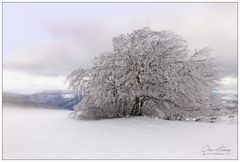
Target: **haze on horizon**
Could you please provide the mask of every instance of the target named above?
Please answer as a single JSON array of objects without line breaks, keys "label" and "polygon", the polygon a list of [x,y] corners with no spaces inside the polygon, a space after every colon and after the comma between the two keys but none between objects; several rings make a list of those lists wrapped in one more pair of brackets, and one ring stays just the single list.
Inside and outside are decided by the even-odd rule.
[{"label": "haze on horizon", "polygon": [[5,3],[3,5],[3,90],[12,92],[23,93],[30,93],[43,90],[68,89],[64,82],[66,76],[73,70],[79,67],[86,68],[90,67],[93,63],[93,58],[104,52],[112,51],[112,38],[121,34],[130,33],[135,30],[147,27],[157,31],[170,30],[180,35],[188,42],[190,50],[200,49],[210,45],[214,50],[211,56],[218,57],[223,73],[221,82],[227,89],[236,92],[237,84],[237,3]]}]

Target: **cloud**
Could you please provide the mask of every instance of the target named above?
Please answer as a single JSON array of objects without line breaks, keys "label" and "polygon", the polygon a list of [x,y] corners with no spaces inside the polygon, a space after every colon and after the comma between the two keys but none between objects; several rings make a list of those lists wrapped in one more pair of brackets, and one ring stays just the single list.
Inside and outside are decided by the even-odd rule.
[{"label": "cloud", "polygon": [[112,50],[112,46],[111,44],[112,38],[106,28],[102,27],[102,28],[96,27],[98,25],[93,25],[94,27],[88,26],[89,24],[68,25],[60,24],[48,24],[46,27],[46,31],[51,37],[51,41],[45,44],[30,48],[30,47],[17,51],[10,56],[4,58],[4,69],[19,70],[30,73],[34,74],[51,76],[62,75],[67,75],[73,70],[79,67],[88,68],[92,66],[94,57],[95,57],[104,52],[108,52]]},{"label": "cloud", "polygon": [[90,60],[88,61],[80,58],[84,58],[90,52],[81,50],[82,51],[78,51],[72,48],[69,48],[65,45],[57,44],[59,45],[52,45],[46,46],[42,48],[37,48],[26,50],[20,55],[14,55],[13,58],[9,58],[4,61],[4,69],[19,70],[23,72],[25,72],[37,75],[47,76],[66,75],[79,66],[83,66],[85,67],[90,65]]},{"label": "cloud", "polygon": [[[127,6],[123,4],[80,5],[74,6],[69,5],[65,6],[59,5],[15,5],[15,9],[9,15],[16,13],[25,15],[20,17],[28,26],[27,28],[21,24],[14,24],[13,18],[4,23],[7,29],[9,25],[14,26],[19,26],[19,28],[11,28],[5,32],[5,36],[7,40],[15,39],[15,35],[9,33],[25,33],[24,37],[29,39],[15,40],[16,44],[22,44],[22,46],[16,49],[13,54],[4,53],[4,67],[8,69],[20,70],[41,75],[58,75],[63,74],[65,75],[78,66],[87,67],[91,66],[94,57],[105,51],[109,51],[112,49],[111,44],[112,37],[116,36],[122,33],[125,34],[134,30],[148,26],[154,30],[171,30],[183,36],[188,42],[191,49],[197,48],[198,49],[211,45],[216,49],[213,55],[218,56],[222,66],[226,75],[236,74],[237,68],[237,46],[236,42],[237,37],[236,4],[232,3],[224,4],[211,3],[207,4],[201,3],[193,4],[189,3],[179,4],[165,4],[158,3],[156,4],[132,4]],[[32,17],[39,18],[39,22],[32,23]],[[9,42],[5,42],[5,49],[7,50]],[[25,7],[32,10],[23,11]],[[47,13],[41,13],[44,9]],[[93,9],[90,13],[88,9]],[[63,10],[68,12],[61,13]],[[34,41],[36,45],[32,45]],[[7,56],[12,55],[12,58]],[[23,34],[20,38],[23,38]]]},{"label": "cloud", "polygon": [[48,76],[37,76],[32,74],[21,72],[17,71],[19,72],[9,70],[5,70],[4,72],[3,70],[3,91],[7,91],[17,93],[24,93],[29,94],[42,91],[43,90],[66,90],[68,87],[68,85],[64,83],[66,78],[63,76],[50,77]]},{"label": "cloud", "polygon": [[237,77],[234,77],[230,76],[228,77],[224,77],[218,82],[220,86],[218,87],[217,91],[221,93],[230,93],[237,94],[237,86],[238,80],[237,82]]},{"label": "cloud", "polygon": [[166,30],[170,30],[182,36],[188,43],[191,50],[203,48],[210,45],[214,48],[213,56],[218,56],[220,66],[223,72],[223,76],[237,76],[237,7],[236,3],[131,3],[127,4],[121,3],[117,3],[87,4],[89,3],[63,4],[39,4],[25,3],[21,4],[13,3],[4,3],[3,26],[3,51],[3,70],[7,73],[10,71],[18,73],[24,73],[24,77],[28,75],[51,78],[55,78],[59,76],[65,77],[73,70],[79,67],[88,68],[92,66],[94,57],[104,52],[108,52],[112,50],[112,38],[121,34],[131,33],[134,30],[146,27],[147,26],[156,31]]}]

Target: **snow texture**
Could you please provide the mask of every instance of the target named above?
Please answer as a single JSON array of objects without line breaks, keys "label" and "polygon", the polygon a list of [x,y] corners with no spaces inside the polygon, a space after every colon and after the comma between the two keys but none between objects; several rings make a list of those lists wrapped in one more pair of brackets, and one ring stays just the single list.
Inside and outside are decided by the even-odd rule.
[{"label": "snow texture", "polygon": [[[100,120],[74,120],[69,117],[70,111],[64,110],[41,109],[12,107],[3,107],[3,158],[6,159],[237,159],[237,125],[232,123],[207,123],[179,121],[170,121],[157,119],[146,117],[138,117]],[[224,146],[232,150],[226,155],[203,155],[201,151],[205,145],[209,145],[213,148]]]}]

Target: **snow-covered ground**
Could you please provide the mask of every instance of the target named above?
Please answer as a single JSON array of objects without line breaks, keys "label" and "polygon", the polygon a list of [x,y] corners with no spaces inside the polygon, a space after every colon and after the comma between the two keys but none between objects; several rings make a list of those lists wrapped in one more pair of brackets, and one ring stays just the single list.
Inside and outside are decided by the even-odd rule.
[{"label": "snow-covered ground", "polygon": [[3,158],[6,159],[203,159],[207,158],[214,159],[237,159],[237,123],[208,123],[192,122],[170,121],[140,117],[92,121],[86,120],[76,120],[69,118],[70,111],[62,110],[4,107],[3,114]]}]

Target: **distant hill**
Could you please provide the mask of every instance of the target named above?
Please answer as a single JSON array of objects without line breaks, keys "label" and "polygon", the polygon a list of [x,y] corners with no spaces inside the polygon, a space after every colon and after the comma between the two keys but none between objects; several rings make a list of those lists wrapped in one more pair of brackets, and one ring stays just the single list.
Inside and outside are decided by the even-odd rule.
[{"label": "distant hill", "polygon": [[58,90],[54,91],[44,91],[44,92],[27,95],[17,94],[5,92],[3,94],[3,105],[16,105],[28,107],[42,107],[60,109],[64,109],[73,110],[75,105],[79,102],[80,102],[82,98],[83,97],[76,94],[74,94],[68,91],[61,91]]},{"label": "distant hill", "polygon": [[[75,105],[79,102],[80,102],[82,98],[83,97],[68,91],[55,90],[53,91],[45,91],[38,93],[27,95],[17,94],[5,92],[3,94],[3,105],[7,104],[16,105],[27,107],[42,107],[58,109],[64,109],[73,110]],[[235,94],[228,94],[216,93],[216,92],[212,95],[216,95],[219,96],[223,99],[223,103],[227,109],[232,110],[237,108],[238,106],[238,102],[237,95]]]},{"label": "distant hill", "polygon": [[229,93],[219,93],[215,92],[214,94],[213,92],[213,95],[221,97],[223,102],[224,106],[229,109],[236,109],[238,106],[238,98],[237,94]]}]

